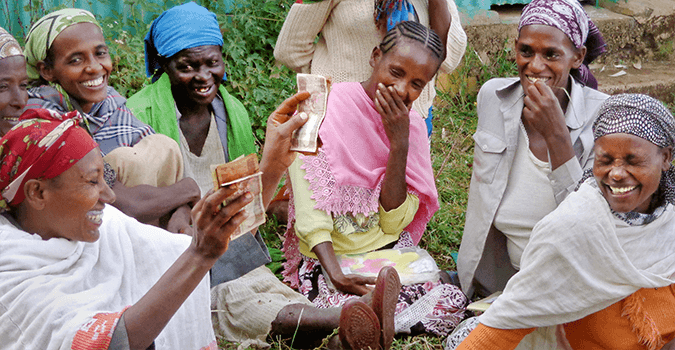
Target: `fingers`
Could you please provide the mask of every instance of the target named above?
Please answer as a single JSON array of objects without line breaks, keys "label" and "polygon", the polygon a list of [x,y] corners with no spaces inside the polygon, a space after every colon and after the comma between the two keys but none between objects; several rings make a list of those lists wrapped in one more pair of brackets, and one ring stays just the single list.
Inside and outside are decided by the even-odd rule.
[{"label": "fingers", "polygon": [[270,117],[273,121],[280,123],[286,122],[296,110],[299,103],[305,100],[310,97],[311,93],[304,91],[299,92],[283,101],[272,114]]},{"label": "fingers", "polygon": [[307,122],[309,116],[305,112],[301,112],[292,116],[289,120],[283,123],[280,127],[280,133],[290,138],[292,132],[299,128]]}]

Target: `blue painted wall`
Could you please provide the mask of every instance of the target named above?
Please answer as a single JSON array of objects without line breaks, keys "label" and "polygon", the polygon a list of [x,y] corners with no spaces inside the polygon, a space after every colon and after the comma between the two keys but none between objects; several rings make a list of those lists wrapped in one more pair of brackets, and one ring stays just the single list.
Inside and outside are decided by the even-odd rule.
[{"label": "blue painted wall", "polygon": [[[134,12],[141,11],[148,26],[155,17],[164,10],[176,5],[188,2],[184,0],[88,0],[0,0],[0,26],[6,29],[22,42],[29,29],[31,22],[52,11],[60,8],[71,7],[87,9],[96,15],[99,20],[107,17],[112,18],[120,18]],[[232,8],[233,0],[203,1],[197,1],[212,9],[222,7],[228,12]],[[148,12],[139,10],[141,1],[154,3],[157,10]],[[143,8],[149,8],[145,4]]]}]

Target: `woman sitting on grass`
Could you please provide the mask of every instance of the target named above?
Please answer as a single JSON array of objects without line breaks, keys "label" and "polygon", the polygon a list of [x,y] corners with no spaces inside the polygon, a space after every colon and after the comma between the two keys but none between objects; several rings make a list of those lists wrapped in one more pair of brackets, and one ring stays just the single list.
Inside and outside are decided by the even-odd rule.
[{"label": "woman sitting on grass", "polygon": [[477,100],[478,121],[475,135],[474,160],[464,230],[457,263],[459,278],[464,292],[471,298],[475,295],[484,297],[503,289],[507,280],[520,268],[520,258],[535,224],[554,209],[575,187],[584,170],[592,165],[593,155],[592,122],[600,105],[608,96],[590,88],[590,73],[584,65],[603,51],[602,37],[576,0],[533,0],[521,13],[518,37],[515,44],[516,61],[519,78],[493,78],[481,87]]},{"label": "woman sitting on grass", "polygon": [[28,108],[47,108],[64,113],[77,110],[84,116],[85,126],[99,146],[106,163],[110,163],[106,178],[118,197],[116,206],[128,214],[144,222],[158,223],[159,218],[167,216],[179,208],[167,226],[175,233],[189,226],[189,205],[193,205],[201,196],[196,183],[191,179],[183,177],[183,164],[178,145],[168,137],[155,133],[151,127],[139,121],[125,106],[126,100],[107,84],[113,66],[101,29],[91,12],[79,9],[64,9],[46,15],[33,24],[26,39],[26,55],[28,67],[28,75],[34,87],[29,90]]},{"label": "woman sitting on grass", "polygon": [[673,349],[675,344],[675,169],[672,164],[675,141],[675,119],[663,104],[649,96],[625,94],[611,97],[605,101],[593,126],[595,159],[592,170],[587,171],[577,191],[569,195],[559,207],[536,225],[521,260],[521,270],[509,280],[503,293],[479,319],[480,324],[457,349],[514,349],[525,335],[540,327],[563,325],[558,340],[568,349],[612,350],[631,349]]},{"label": "woman sitting on grass", "polygon": [[[444,47],[437,34],[417,22],[403,21],[388,32],[381,44],[373,49],[370,61],[374,73],[364,82],[347,82],[334,85],[328,97],[327,113],[319,132],[322,143],[317,156],[299,156],[289,169],[292,188],[291,224],[284,244],[288,260],[284,275],[318,306],[334,306],[368,292],[372,278],[342,273],[335,254],[365,253],[385,248],[411,247],[418,244],[429,220],[439,207],[431,164],[429,145],[423,118],[410,107],[436,73],[445,55]],[[403,286],[397,307],[397,332],[447,334],[462,319],[466,298],[456,286],[436,281]],[[403,314],[416,308],[416,301],[429,307]],[[336,290],[329,288],[327,280],[331,281]]]}]

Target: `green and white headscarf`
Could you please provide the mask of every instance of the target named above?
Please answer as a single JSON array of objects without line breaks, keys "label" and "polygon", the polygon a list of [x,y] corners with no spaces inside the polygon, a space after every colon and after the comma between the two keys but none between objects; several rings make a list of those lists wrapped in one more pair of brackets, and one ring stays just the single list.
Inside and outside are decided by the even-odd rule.
[{"label": "green and white headscarf", "polygon": [[48,51],[56,37],[65,29],[75,24],[82,23],[93,23],[100,27],[99,23],[91,12],[82,9],[66,8],[48,14],[41,18],[33,24],[26,38],[25,54],[27,62],[27,71],[29,79],[36,80],[40,78],[39,72],[37,68],[37,63],[46,59]]}]

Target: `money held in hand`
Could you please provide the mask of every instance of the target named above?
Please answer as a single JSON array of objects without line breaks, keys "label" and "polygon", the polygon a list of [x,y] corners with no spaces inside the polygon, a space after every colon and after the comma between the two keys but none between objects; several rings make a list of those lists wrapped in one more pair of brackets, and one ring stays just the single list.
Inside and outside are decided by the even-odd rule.
[{"label": "money held in hand", "polygon": [[231,196],[223,202],[223,206],[227,205],[243,193],[250,192],[254,199],[241,210],[245,210],[245,217],[242,223],[231,236],[232,241],[243,234],[256,228],[265,222],[265,211],[262,198],[262,173],[259,169],[257,155],[255,154],[248,154],[250,155],[240,157],[228,163],[217,165],[211,165],[214,184],[214,189],[235,184],[239,184],[236,193]]},{"label": "money held in hand", "polygon": [[306,153],[316,153],[318,146],[318,136],[319,128],[325,116],[329,89],[329,84],[326,78],[320,75],[297,73],[297,81],[298,91],[306,91],[311,93],[309,98],[301,102],[298,106],[298,113],[305,113],[308,117],[307,122],[299,129],[294,132],[291,141],[291,150]]}]

